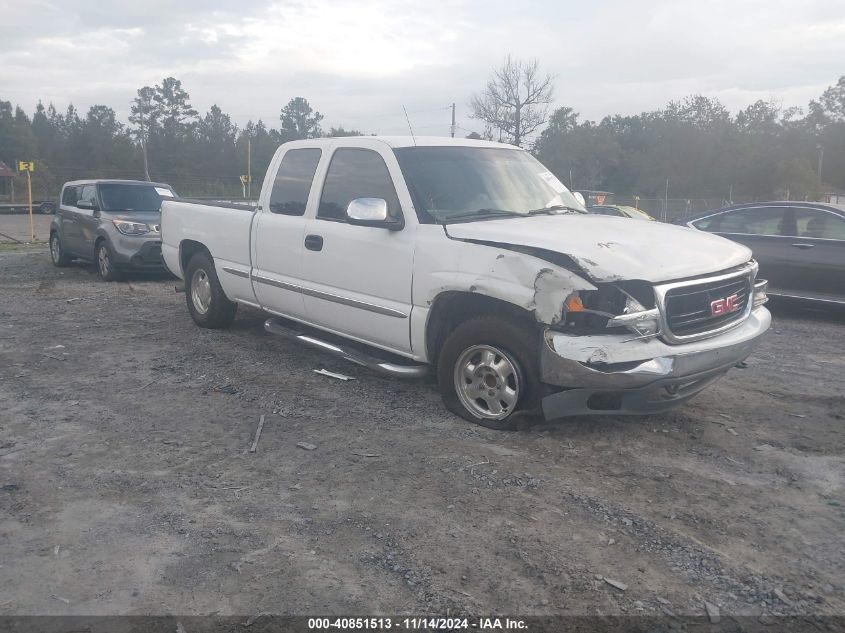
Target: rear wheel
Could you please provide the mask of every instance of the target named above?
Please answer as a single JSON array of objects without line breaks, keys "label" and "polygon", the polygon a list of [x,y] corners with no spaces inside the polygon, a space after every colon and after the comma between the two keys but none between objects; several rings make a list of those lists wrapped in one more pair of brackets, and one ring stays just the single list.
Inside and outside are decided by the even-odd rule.
[{"label": "rear wheel", "polygon": [[98,274],[103,281],[118,281],[122,276],[116,268],[113,256],[110,247],[104,239],[97,243],[96,252],[96,261]]},{"label": "rear wheel", "polygon": [[61,239],[56,231],[51,233],[49,242],[51,258],[55,267],[64,267],[70,265],[70,259],[66,253],[62,244]]},{"label": "rear wheel", "polygon": [[198,252],[192,256],[186,269],[185,280],[185,292],[188,309],[195,323],[201,327],[217,329],[221,329],[229,327],[233,321],[237,310],[237,303],[230,301],[225,295],[216,273],[213,260],[207,252]]},{"label": "rear wheel", "polygon": [[445,340],[438,359],[437,376],[444,403],[449,410],[466,419],[486,427],[502,430],[514,430],[520,417],[518,413],[531,412],[538,406],[540,388],[537,366],[537,331],[528,324],[521,324],[509,319],[491,316],[482,316],[461,323]]}]

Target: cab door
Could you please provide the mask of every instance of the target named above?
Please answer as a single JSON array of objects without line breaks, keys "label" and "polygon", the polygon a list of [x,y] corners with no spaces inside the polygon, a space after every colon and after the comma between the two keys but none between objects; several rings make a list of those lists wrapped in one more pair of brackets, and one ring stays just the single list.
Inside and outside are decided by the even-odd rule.
[{"label": "cab door", "polygon": [[306,318],[300,279],[302,266],[301,262],[306,211],[314,178],[322,153],[319,148],[295,147],[286,150],[279,161],[269,198],[262,201],[262,207],[256,217],[253,229],[252,252],[253,269],[251,274],[253,289],[261,307],[271,312],[301,320]]},{"label": "cab door", "polygon": [[[410,353],[410,322],[415,223],[407,192],[403,191],[408,213],[402,207],[394,182],[404,183],[394,156],[385,145],[374,141],[370,148],[335,146],[323,180],[315,216],[307,222],[302,244],[302,279],[305,308],[310,322],[320,327],[400,353]],[[347,222],[346,211],[351,201],[360,198],[376,198],[386,201],[391,227],[354,225]]]}]

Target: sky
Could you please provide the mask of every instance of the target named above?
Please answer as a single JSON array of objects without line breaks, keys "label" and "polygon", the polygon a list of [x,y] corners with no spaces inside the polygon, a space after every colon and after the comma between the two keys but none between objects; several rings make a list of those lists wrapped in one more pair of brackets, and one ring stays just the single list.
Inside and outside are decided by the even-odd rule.
[{"label": "sky", "polygon": [[415,0],[238,0],[181,0],[177,3],[154,0],[67,0],[2,0],[0,11],[0,99],[19,104],[31,115],[38,98],[63,110],[72,102],[83,113],[93,104],[107,104],[125,121],[137,89],[171,75],[181,80],[200,114],[216,103],[239,125],[261,118],[271,127],[279,127],[279,109],[292,97],[303,96],[325,116],[324,128],[341,125],[368,133],[407,134],[406,109],[416,134],[447,135],[451,103],[455,103],[460,134],[483,127],[468,116],[470,95],[482,89],[490,73],[509,54],[521,59],[538,58],[542,70],[555,76],[554,107],[569,105],[585,119],[597,120],[608,114],[632,114],[655,109],[696,92],[714,97],[734,112],[760,99],[775,99],[786,106],[804,106],[845,73],[845,2],[841,0],[593,0],[589,1]]}]

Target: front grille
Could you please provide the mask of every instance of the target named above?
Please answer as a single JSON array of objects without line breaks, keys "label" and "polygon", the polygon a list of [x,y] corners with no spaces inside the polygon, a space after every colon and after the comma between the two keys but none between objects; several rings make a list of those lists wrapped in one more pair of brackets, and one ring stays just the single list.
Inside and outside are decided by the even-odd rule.
[{"label": "front grille", "polygon": [[[702,335],[740,321],[746,316],[751,290],[751,277],[746,271],[737,276],[710,281],[704,280],[674,287],[666,291],[664,299],[665,323],[670,335],[677,337],[685,337]],[[737,297],[735,310],[721,314],[714,315],[712,305],[714,301],[723,300],[734,295]]]}]

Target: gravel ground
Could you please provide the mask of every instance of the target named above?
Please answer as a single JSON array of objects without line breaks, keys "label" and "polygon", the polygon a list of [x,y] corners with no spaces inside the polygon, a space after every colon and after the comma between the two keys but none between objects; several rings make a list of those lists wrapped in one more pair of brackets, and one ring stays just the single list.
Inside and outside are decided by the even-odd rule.
[{"label": "gravel ground", "polygon": [[[774,305],[774,328],[750,361],[678,411],[658,416],[575,418],[505,434],[471,425],[445,412],[432,381],[404,382],[379,376],[264,333],[261,312],[242,308],[232,329],[224,332],[201,330],[193,324],[171,278],[136,278],[120,283],[101,283],[88,266],[54,269],[44,248],[0,253],[0,614],[309,614],[427,613],[476,614],[705,614],[705,600],[724,614],[845,614],[845,493],[843,489],[845,330],[844,313]],[[256,453],[248,453],[261,413],[267,417]],[[312,372],[320,367],[355,377],[346,383]]]}]

